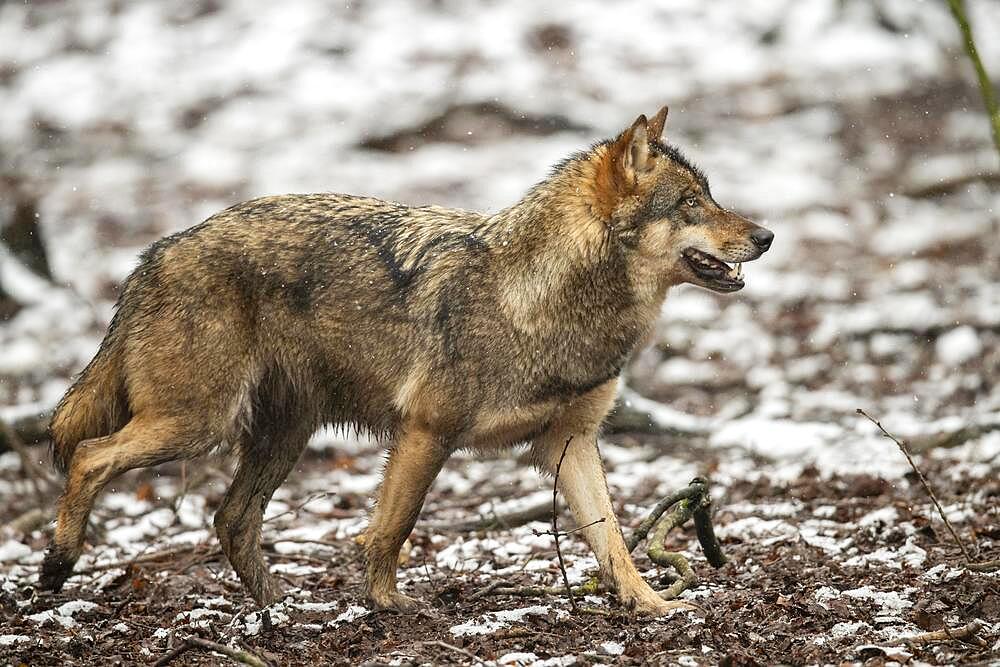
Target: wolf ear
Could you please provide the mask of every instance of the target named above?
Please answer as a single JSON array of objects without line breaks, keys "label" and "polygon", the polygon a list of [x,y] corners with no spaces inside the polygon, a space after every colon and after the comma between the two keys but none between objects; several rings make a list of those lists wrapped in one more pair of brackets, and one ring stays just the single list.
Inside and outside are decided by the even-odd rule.
[{"label": "wolf ear", "polygon": [[648,129],[650,141],[655,142],[660,140],[662,136],[668,112],[668,107],[664,105],[648,123]]},{"label": "wolf ear", "polygon": [[653,166],[654,156],[650,153],[648,123],[645,115],[640,115],[636,120],[615,142],[613,149],[613,156],[624,177],[626,183],[634,183],[636,175],[650,170]]},{"label": "wolf ear", "polygon": [[599,162],[595,176],[594,201],[595,211],[604,218],[609,218],[623,198],[635,192],[639,175],[652,170],[656,159],[650,148],[648,126],[648,121],[644,115],[640,115],[632,125],[618,136],[609,146]]}]

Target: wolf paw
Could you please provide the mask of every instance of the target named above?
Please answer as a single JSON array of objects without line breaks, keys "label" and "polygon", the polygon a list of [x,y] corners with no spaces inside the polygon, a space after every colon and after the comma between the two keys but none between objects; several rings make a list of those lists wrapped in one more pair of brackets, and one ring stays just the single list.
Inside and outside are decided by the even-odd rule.
[{"label": "wolf paw", "polygon": [[637,614],[657,617],[662,616],[673,610],[680,609],[694,611],[700,610],[696,606],[677,600],[665,600],[653,591],[647,593],[630,596],[620,596],[622,603],[634,610]]},{"label": "wolf paw", "polygon": [[60,552],[50,547],[45,554],[41,567],[38,584],[40,589],[59,593],[67,579],[71,576],[74,563],[68,559]]},{"label": "wolf paw", "polygon": [[371,595],[370,598],[374,606],[380,610],[391,610],[403,613],[415,613],[425,606],[423,602],[415,598],[402,594],[397,591],[393,591],[385,594]]}]

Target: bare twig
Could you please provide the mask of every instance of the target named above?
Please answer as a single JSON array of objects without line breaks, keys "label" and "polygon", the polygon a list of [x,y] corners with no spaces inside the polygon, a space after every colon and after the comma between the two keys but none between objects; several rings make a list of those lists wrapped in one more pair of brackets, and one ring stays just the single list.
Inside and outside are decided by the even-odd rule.
[{"label": "bare twig", "polygon": [[569,581],[563,557],[559,540],[557,495],[558,483],[562,465],[573,438],[572,434],[566,441],[556,468],[553,484],[552,506],[551,517],[552,531],[558,562],[566,592],[568,596],[571,607],[575,613],[577,607]]},{"label": "bare twig", "polygon": [[299,511],[301,511],[307,505],[315,500],[326,498],[336,494],[330,492],[318,492],[309,496],[304,500],[299,503],[280,513],[263,520],[263,523],[267,523],[290,514],[297,516]]},{"label": "bare twig", "polygon": [[602,523],[606,521],[606,517],[602,517],[598,519],[586,524],[561,533],[562,536],[567,536],[572,534],[586,529],[594,525]]},{"label": "bare twig", "polygon": [[944,523],[961,550],[967,563],[972,563],[973,559],[944,512],[934,492],[919,468],[915,463],[906,445],[886,430],[881,423],[859,407],[855,412],[865,417],[879,428],[883,435],[893,441],[904,455],[917,476],[924,489],[930,497]]},{"label": "bare twig", "polygon": [[993,141],[1000,156],[1000,109],[989,77],[978,53],[970,25],[966,14],[963,0],[948,0],[949,7],[961,33],[965,50],[976,72],[981,95],[990,121]]}]

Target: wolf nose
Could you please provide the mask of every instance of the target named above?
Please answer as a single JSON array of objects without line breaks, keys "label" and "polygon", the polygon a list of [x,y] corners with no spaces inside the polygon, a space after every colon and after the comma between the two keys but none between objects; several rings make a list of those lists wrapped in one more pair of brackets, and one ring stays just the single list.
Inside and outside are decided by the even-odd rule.
[{"label": "wolf nose", "polygon": [[754,244],[762,251],[766,251],[771,246],[774,236],[773,232],[764,228],[759,228],[750,233],[750,237]]}]

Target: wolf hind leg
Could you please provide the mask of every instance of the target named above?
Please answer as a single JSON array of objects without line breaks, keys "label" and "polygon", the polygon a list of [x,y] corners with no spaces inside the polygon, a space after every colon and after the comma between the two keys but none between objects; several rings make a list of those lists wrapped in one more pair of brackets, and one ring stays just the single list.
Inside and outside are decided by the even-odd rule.
[{"label": "wolf hind leg", "polygon": [[264,511],[276,489],[282,484],[297,462],[314,430],[314,422],[304,415],[291,418],[289,414],[279,416],[275,410],[267,410],[257,416],[256,423],[262,426],[247,433],[239,453],[240,458],[234,478],[214,518],[214,524],[222,549],[247,591],[262,608],[277,601],[282,593],[280,587],[268,571],[260,541]]},{"label": "wolf hind leg", "polygon": [[65,489],[58,502],[55,532],[42,564],[39,583],[42,589],[58,591],[71,575],[72,569],[82,552],[87,522],[97,497],[109,482],[128,470],[155,465],[200,454],[214,444],[204,431],[183,426],[180,419],[171,418],[135,416],[117,433],[80,442],[70,463]]}]

